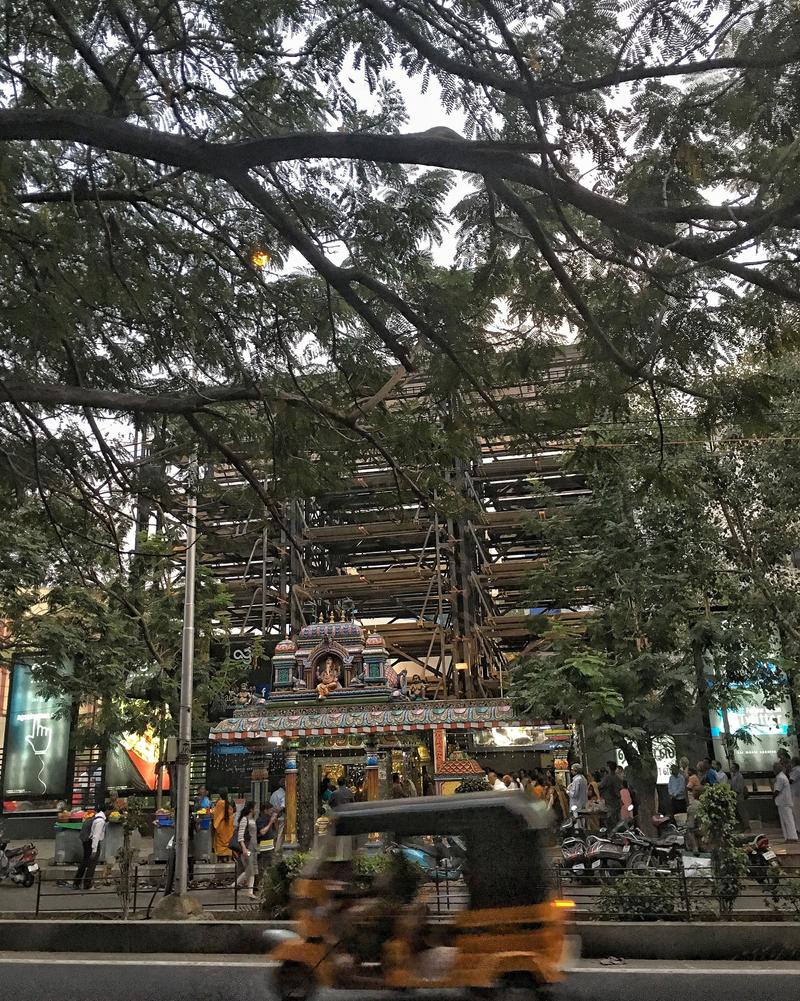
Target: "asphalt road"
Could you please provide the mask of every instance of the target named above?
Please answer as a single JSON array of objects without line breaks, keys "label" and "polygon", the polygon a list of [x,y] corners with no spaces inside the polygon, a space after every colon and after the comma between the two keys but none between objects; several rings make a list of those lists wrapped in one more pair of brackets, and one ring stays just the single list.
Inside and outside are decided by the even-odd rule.
[{"label": "asphalt road", "polygon": [[[251,1001],[275,1001],[269,990],[270,971],[266,963],[252,957],[206,956],[202,957],[157,955],[114,957],[86,954],[74,958],[40,954],[0,953],[0,997],[17,1001],[151,1001],[230,1001],[241,997]],[[675,966],[655,961],[609,966],[590,960],[577,963],[564,982],[552,989],[552,1001],[675,1001],[676,996],[691,1001],[753,1001],[783,1001],[798,997],[800,986],[800,964],[682,964]],[[317,995],[317,1001],[395,1001],[403,995],[328,991]],[[429,992],[409,994],[416,1001],[424,998],[461,1000],[464,996],[456,992]]]}]

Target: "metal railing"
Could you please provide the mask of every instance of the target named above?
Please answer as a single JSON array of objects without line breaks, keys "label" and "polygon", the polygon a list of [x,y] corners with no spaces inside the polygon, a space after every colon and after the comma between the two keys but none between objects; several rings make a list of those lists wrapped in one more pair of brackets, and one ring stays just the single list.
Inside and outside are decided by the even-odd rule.
[{"label": "metal railing", "polygon": [[[59,913],[94,912],[123,914],[125,909],[120,874],[114,873],[110,876],[96,873],[91,889],[74,887],[72,870],[54,875],[39,871],[36,889],[35,915]],[[189,891],[208,911],[237,911],[253,907],[255,902],[244,900],[236,883],[237,869],[233,864],[220,873],[221,865],[213,875],[197,877],[190,882]],[[151,866],[135,866],[129,878],[128,913],[131,917],[149,913],[158,897],[163,896],[166,872],[153,871]]]},{"label": "metal railing", "polygon": [[558,895],[575,901],[577,917],[593,920],[640,921],[747,920],[800,920],[800,866],[782,866],[768,873],[763,881],[724,872],[716,873],[711,866],[701,875],[679,866],[672,871],[649,869],[623,871],[620,875],[571,877],[560,867],[554,868],[553,879]]}]

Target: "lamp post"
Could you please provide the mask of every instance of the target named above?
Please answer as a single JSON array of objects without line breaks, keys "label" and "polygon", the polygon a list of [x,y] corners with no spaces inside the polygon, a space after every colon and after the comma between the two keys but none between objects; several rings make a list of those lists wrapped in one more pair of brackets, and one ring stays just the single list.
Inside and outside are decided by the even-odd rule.
[{"label": "lamp post", "polygon": [[198,486],[198,459],[196,450],[189,463],[187,487],[187,503],[185,573],[181,667],[181,682],[179,702],[179,724],[175,775],[176,797],[175,838],[175,877],[174,892],[161,900],[155,910],[159,915],[172,918],[187,917],[203,912],[202,905],[188,897],[188,844],[190,812],[190,770],[191,754],[195,609],[197,492]]},{"label": "lamp post", "polygon": [[190,461],[187,488],[187,510],[185,576],[185,594],[184,598],[179,717],[178,751],[176,769],[176,892],[178,896],[186,895],[188,888],[188,845],[190,798],[190,775],[192,720],[194,641],[195,618],[196,536],[198,470],[198,460],[196,452]]}]

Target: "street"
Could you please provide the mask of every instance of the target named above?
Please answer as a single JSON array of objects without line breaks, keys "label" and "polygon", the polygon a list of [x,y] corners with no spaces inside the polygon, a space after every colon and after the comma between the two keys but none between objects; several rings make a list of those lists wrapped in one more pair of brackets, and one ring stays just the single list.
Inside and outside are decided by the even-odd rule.
[{"label": "street", "polygon": [[[233,998],[245,998],[249,1001],[270,1001],[268,965],[252,956],[129,955],[109,958],[107,954],[83,954],[74,958],[48,954],[0,953],[0,978],[3,999],[22,1001],[113,1001],[229,1001]],[[768,1001],[797,997],[800,986],[800,964],[788,963],[762,964],[682,964],[675,966],[660,961],[628,963],[620,966],[605,966],[595,960],[577,962],[565,982],[551,989],[552,1001],[626,1001],[674,1001],[676,995],[690,1001],[715,1001],[723,995],[727,1001],[751,1001],[756,997]],[[369,1001],[401,997],[398,993],[381,995],[365,992],[325,992],[318,995],[318,1001],[344,1001],[348,998]],[[461,999],[459,992],[431,992],[429,997]]]}]

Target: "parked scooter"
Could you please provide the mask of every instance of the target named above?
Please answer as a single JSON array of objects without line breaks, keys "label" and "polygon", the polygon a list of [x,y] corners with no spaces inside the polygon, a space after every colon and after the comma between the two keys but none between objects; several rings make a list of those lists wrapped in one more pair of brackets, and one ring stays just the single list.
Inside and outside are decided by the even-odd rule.
[{"label": "parked scooter", "polygon": [[0,880],[7,879],[26,888],[32,886],[35,880],[35,874],[39,872],[38,857],[38,850],[34,844],[30,843],[14,849],[8,849],[8,842],[0,839]]},{"label": "parked scooter", "polygon": [[750,878],[762,885],[775,886],[779,880],[781,868],[775,852],[771,850],[769,839],[765,834],[759,834],[755,836],[749,834],[736,835],[735,841],[747,855],[748,868]]},{"label": "parked scooter", "polygon": [[582,877],[601,878],[620,874],[625,868],[626,859],[630,849],[626,845],[625,835],[629,828],[629,822],[620,822],[610,830],[604,829],[599,832],[589,832],[579,825],[577,814],[573,814],[570,819],[561,825],[563,839],[561,847],[562,853],[561,865],[565,875],[571,875],[578,878]]}]

